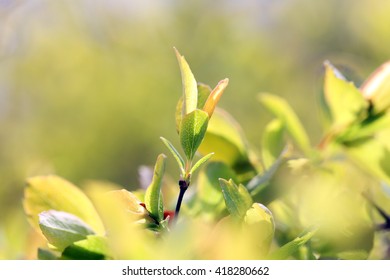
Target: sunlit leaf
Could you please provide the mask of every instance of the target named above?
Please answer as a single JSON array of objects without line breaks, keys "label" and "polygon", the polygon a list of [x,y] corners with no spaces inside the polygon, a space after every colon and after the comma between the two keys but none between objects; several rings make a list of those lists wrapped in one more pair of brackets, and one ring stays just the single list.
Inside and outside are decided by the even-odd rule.
[{"label": "sunlit leaf", "polygon": [[378,113],[382,112],[388,109],[390,105],[390,62],[386,62],[376,69],[372,74],[363,84],[360,89],[366,99],[371,101],[373,105],[373,112]]},{"label": "sunlit leaf", "polygon": [[313,237],[316,232],[316,230],[309,230],[293,240],[274,251],[270,253],[271,254],[267,257],[268,259],[281,260],[287,259],[293,255],[300,247],[306,243]]},{"label": "sunlit leaf", "polygon": [[277,160],[286,144],[284,138],[284,134],[285,130],[283,122],[279,119],[275,119],[268,124],[265,129],[263,133],[262,142],[262,159],[266,170]]},{"label": "sunlit leaf", "polygon": [[158,222],[163,220],[163,201],[161,189],[163,177],[164,176],[165,168],[166,157],[164,154],[160,154],[157,159],[154,170],[153,179],[151,183],[147,189],[145,195],[145,204],[147,209],[150,213]]},{"label": "sunlit leaf", "polygon": [[365,114],[368,107],[368,102],[365,101],[360,91],[356,88],[354,84],[343,79],[338,76],[334,67],[328,61],[325,64],[326,69],[324,89],[326,101],[332,117],[332,124],[334,128],[338,129],[339,127],[343,127],[361,118]]},{"label": "sunlit leaf", "polygon": [[135,218],[137,215],[140,219],[141,218],[148,213],[147,212],[143,206],[142,207],[141,202],[133,193],[128,191],[128,190],[123,189],[121,190],[116,190],[108,192],[107,195],[115,198],[118,202],[118,203],[122,205],[124,210]]},{"label": "sunlit leaf", "polygon": [[245,228],[250,234],[254,236],[253,240],[256,242],[255,246],[257,247],[265,253],[267,253],[269,249],[273,239],[275,230],[275,226],[273,216],[269,209],[263,205],[259,203],[254,203],[247,211],[244,217]]},{"label": "sunlit leaf", "polygon": [[69,246],[65,248],[62,254],[62,259],[83,260],[99,260],[111,258],[109,255],[110,253],[108,242],[106,237],[93,235],[88,235],[85,239],[75,242]]},{"label": "sunlit leaf", "polygon": [[80,240],[85,239],[87,235],[91,235],[95,234],[91,228],[83,221],[79,218],[71,214],[64,212],[52,210],[48,210],[39,214],[39,225],[44,235],[50,244],[54,246],[60,250],[62,250],[76,241]]},{"label": "sunlit leaf", "polygon": [[197,83],[193,74],[187,62],[184,57],[178,52],[176,48],[174,48],[180,67],[181,74],[182,78],[183,90],[183,101],[184,99],[182,115],[186,115],[196,110],[197,106],[198,93],[197,90]]},{"label": "sunlit leaf", "polygon": [[[197,85],[198,93],[198,97],[197,108],[203,108],[206,101],[210,94],[212,90],[208,85],[202,83],[198,83]],[[176,107],[175,115],[176,129],[179,134],[181,122],[183,117],[182,111],[183,103],[183,96],[181,96],[178,101]]]},{"label": "sunlit leaf", "polygon": [[171,142],[166,139],[162,137],[160,137],[160,138],[170,151],[171,153],[174,157],[178,164],[182,174],[186,173],[185,172],[185,164],[183,159],[180,154],[176,149],[171,143]]},{"label": "sunlit leaf", "polygon": [[305,130],[302,125],[295,113],[284,99],[275,95],[262,93],[258,96],[259,100],[261,104],[265,107],[274,115],[280,120],[282,121],[288,133],[303,152],[307,153],[311,150],[310,141]]},{"label": "sunlit leaf", "polygon": [[237,186],[231,179],[228,181],[224,179],[219,180],[222,189],[223,197],[224,197],[226,206],[230,214],[236,219],[241,220],[245,215],[247,211],[252,205],[253,201],[247,189],[241,184]]},{"label": "sunlit leaf", "polygon": [[214,89],[213,89],[205,103],[203,109],[203,111],[207,112],[209,116],[210,119],[222,95],[228,84],[229,80],[227,78],[225,79],[220,81]]},{"label": "sunlit leaf", "polygon": [[383,135],[379,135],[374,139],[370,139],[366,141],[358,142],[348,146],[345,150],[351,159],[359,166],[368,172],[372,175],[379,178],[384,181],[388,184],[390,184],[390,149],[389,145],[390,141],[390,131]]},{"label": "sunlit leaf", "polygon": [[25,188],[23,205],[26,213],[31,223],[38,229],[38,214],[44,211],[51,210],[63,211],[77,216],[90,226],[97,234],[103,235],[105,231],[103,224],[99,216],[91,202],[85,194],[81,190],[71,183],[57,176],[52,175],[50,176],[41,176],[33,177],[27,180],[27,187]]},{"label": "sunlit leaf", "polygon": [[180,141],[183,149],[187,157],[187,159],[192,160],[197,150],[203,139],[207,129],[209,119],[207,113],[201,110],[195,110],[189,114],[184,117],[181,124],[180,135]]}]

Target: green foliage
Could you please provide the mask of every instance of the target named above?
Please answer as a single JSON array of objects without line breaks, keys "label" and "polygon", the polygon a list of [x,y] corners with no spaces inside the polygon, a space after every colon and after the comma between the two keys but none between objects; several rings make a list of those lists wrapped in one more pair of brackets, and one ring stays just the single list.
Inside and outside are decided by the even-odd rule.
[{"label": "green foliage", "polygon": [[209,119],[208,114],[201,110],[197,109],[186,115],[182,120],[180,130],[180,141],[183,149],[187,158],[191,161],[193,158],[197,150],[203,139],[206,132]]},{"label": "green foliage", "polygon": [[361,93],[351,82],[347,82],[329,62],[325,62],[325,66],[326,68],[324,89],[326,101],[330,110],[332,118],[333,129],[338,130],[360,119],[363,119],[367,113],[368,103],[363,97]]},{"label": "green foliage", "polygon": [[231,179],[228,181],[224,179],[220,179],[220,184],[222,189],[222,193],[224,198],[227,209],[233,218],[240,220],[244,217],[247,211],[251,206],[253,202],[251,197],[249,193],[245,187],[241,184],[237,186]]},{"label": "green foliage", "polygon": [[295,113],[288,104],[285,100],[280,97],[274,95],[268,94],[262,94],[258,97],[261,104],[281,121],[289,134],[301,150],[307,154],[308,154],[311,149],[309,139],[306,132],[298,118]]},{"label": "green foliage", "polygon": [[77,217],[71,214],[64,212],[52,210],[48,210],[39,214],[39,225],[44,235],[47,239],[49,243],[57,248],[57,249],[62,250],[70,245],[75,242],[86,238],[87,235],[93,235],[94,233],[90,227]]},{"label": "green foliage", "polygon": [[161,189],[162,183],[163,178],[165,170],[165,163],[166,157],[164,154],[160,154],[157,159],[156,164],[154,169],[153,178],[151,183],[147,189],[145,195],[145,203],[146,209],[150,212],[151,216],[159,222],[163,220],[164,216],[163,201]]},{"label": "green foliage", "polygon": [[[323,137],[317,146],[312,146],[305,129],[292,108],[283,98],[269,94],[259,94],[259,102],[276,118],[267,124],[262,135],[260,152],[250,146],[238,122],[228,113],[216,107],[228,84],[228,79],[221,80],[213,90],[206,85],[197,83],[184,57],[175,49],[182,75],[183,93],[177,104],[175,115],[178,134],[185,157],[166,138],[160,137],[178,164],[180,177],[176,185],[165,172],[167,158],[161,153],[157,158],[149,187],[130,192],[117,186],[99,184],[87,191],[92,200],[74,185],[56,176],[36,177],[29,179],[25,192],[24,209],[31,223],[46,239],[49,247],[39,249],[38,256],[42,259],[151,259],[174,258],[214,259],[223,258],[252,259],[319,259],[324,258],[357,259],[371,258],[378,230],[389,231],[389,198],[385,191],[390,183],[390,121],[388,109],[388,63],[371,76],[360,89],[349,82],[329,62],[325,62],[324,101],[324,113],[330,113],[329,126],[325,127]],[[193,195],[185,197],[186,189],[192,189]],[[385,105],[378,105],[380,99]],[[144,175],[143,182],[149,179]]]},{"label": "green foliage", "polygon": [[38,228],[39,218],[39,214],[45,211],[54,210],[66,212],[74,215],[78,217],[88,224],[95,232],[100,234],[104,233],[104,227],[98,214],[88,198],[81,190],[71,183],[57,176],[39,176],[27,179],[27,186],[25,190],[24,203],[24,208],[29,220],[35,228]]},{"label": "green foliage", "polygon": [[281,247],[277,250],[273,252],[269,255],[269,259],[280,260],[287,259],[291,256],[296,252],[297,252],[299,248],[310,240],[314,235],[316,231],[317,230],[309,230]]}]

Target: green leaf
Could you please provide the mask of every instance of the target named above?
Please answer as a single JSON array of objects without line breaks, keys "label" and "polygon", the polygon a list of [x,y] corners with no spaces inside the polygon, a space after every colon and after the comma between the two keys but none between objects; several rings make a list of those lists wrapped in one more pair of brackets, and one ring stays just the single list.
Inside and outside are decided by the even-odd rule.
[{"label": "green leaf", "polygon": [[352,145],[347,146],[345,150],[347,154],[357,165],[370,174],[384,181],[390,185],[390,130],[389,129],[386,131],[384,131],[380,134],[376,135],[376,137],[365,141],[357,142]]},{"label": "green leaf", "polygon": [[80,240],[85,239],[87,235],[91,235],[95,234],[91,228],[83,221],[79,218],[69,213],[58,211],[53,210],[49,210],[39,214],[39,225],[44,235],[50,244],[62,251],[62,250],[76,241]]},{"label": "green leaf", "polygon": [[252,205],[253,201],[247,189],[241,184],[237,186],[231,179],[228,181],[224,179],[219,179],[220,184],[225,202],[227,208],[232,217],[239,220],[243,219],[247,211]]},{"label": "green leaf", "polygon": [[177,162],[181,171],[181,173],[184,177],[185,171],[185,163],[179,152],[176,149],[171,143],[171,142],[166,139],[162,137],[160,137],[160,138],[170,151]]},{"label": "green leaf", "polygon": [[56,252],[48,250],[42,248],[38,248],[37,257],[38,260],[58,260],[59,258],[58,252]]},{"label": "green leaf", "polygon": [[[201,83],[198,83],[197,87],[198,91],[198,97],[197,108],[203,108],[204,105],[212,90],[209,86]],[[181,96],[178,101],[177,105],[176,106],[175,118],[176,124],[176,129],[179,134],[181,122],[183,117],[182,111],[183,103],[183,96]]]},{"label": "green leaf", "polygon": [[251,195],[255,195],[265,188],[273,177],[279,168],[285,161],[289,151],[287,146],[281,153],[274,163],[273,163],[271,167],[267,169],[264,173],[260,174],[257,175],[250,180],[246,186],[246,187],[251,194]]},{"label": "green leaf", "polygon": [[373,113],[376,114],[380,113],[386,110],[390,107],[390,62],[386,62],[377,69],[374,72],[363,84],[361,87],[361,91],[366,99],[371,101],[373,105]]},{"label": "green leaf", "polygon": [[263,163],[266,170],[277,160],[286,144],[285,145],[284,136],[285,128],[283,122],[279,119],[274,119],[267,125],[264,131],[262,139],[262,155]]},{"label": "green leaf", "polygon": [[39,231],[38,220],[38,214],[44,211],[51,210],[63,211],[74,215],[86,222],[97,234],[104,235],[105,231],[103,224],[95,208],[89,199],[81,190],[71,183],[57,176],[52,175],[48,176],[40,176],[29,178],[27,181],[27,187],[25,188],[23,206],[31,224]]},{"label": "green leaf", "polygon": [[161,189],[163,177],[165,171],[166,157],[164,154],[160,154],[157,159],[154,170],[153,178],[151,183],[147,189],[145,195],[145,203],[146,209],[150,212],[151,216],[159,222],[163,219],[163,201]]},{"label": "green leaf", "polygon": [[268,208],[263,205],[259,203],[254,203],[247,211],[244,217],[244,222],[247,230],[250,230],[256,237],[255,239],[257,247],[261,248],[262,252],[268,252],[274,236],[275,229],[275,225],[272,213]]},{"label": "green leaf", "polygon": [[211,162],[205,166],[199,174],[198,178],[197,191],[197,201],[199,201],[201,206],[201,214],[208,214],[214,218],[218,216],[223,209],[225,209],[225,205],[223,196],[219,182],[219,178],[231,178],[235,181],[237,181],[236,175],[232,169],[223,162]]},{"label": "green leaf", "polygon": [[263,93],[258,96],[260,103],[281,121],[282,121],[287,131],[292,138],[301,150],[306,154],[310,153],[311,147],[310,142],[306,132],[303,127],[301,123],[295,113],[288,104],[285,100],[280,97],[274,95],[268,94]]},{"label": "green leaf", "polygon": [[107,238],[102,236],[89,235],[86,239],[78,241],[67,247],[65,249],[62,254],[62,259],[81,260],[97,260],[110,259],[109,252],[109,248]]},{"label": "green leaf", "polygon": [[199,148],[199,152],[204,155],[214,152],[213,161],[221,161],[230,166],[250,164],[249,162],[247,151],[248,150],[247,141],[238,122],[228,113],[221,109],[217,108],[209,122],[206,134],[204,140]]},{"label": "green leaf", "polygon": [[196,162],[191,169],[190,174],[193,174],[197,169],[208,161],[214,154],[215,153],[211,153],[203,157]]},{"label": "green leaf", "polygon": [[279,248],[270,254],[267,258],[267,259],[278,260],[283,260],[287,259],[291,256],[297,251],[298,251],[300,247],[306,243],[313,237],[317,230],[309,230],[298,237]]},{"label": "green leaf", "polygon": [[325,83],[324,88],[325,98],[331,114],[333,125],[333,127],[337,129],[342,128],[364,117],[368,107],[368,102],[364,98],[361,93],[354,85],[352,82],[348,82],[337,74],[338,71],[328,62],[325,62],[326,71],[325,76]]},{"label": "green leaf", "polygon": [[201,110],[197,109],[184,117],[181,124],[180,134],[179,134],[182,147],[186,155],[188,160],[192,160],[197,150],[203,139],[207,129],[209,119],[208,114]]},{"label": "green leaf", "polygon": [[210,86],[202,83],[198,83],[197,87],[198,91],[198,99],[197,108],[203,108],[212,90]]},{"label": "green leaf", "polygon": [[198,97],[197,87],[197,83],[193,74],[187,62],[184,57],[180,54],[176,48],[174,48],[180,68],[182,78],[183,90],[183,101],[184,99],[182,114],[184,116],[192,112],[197,109]]}]

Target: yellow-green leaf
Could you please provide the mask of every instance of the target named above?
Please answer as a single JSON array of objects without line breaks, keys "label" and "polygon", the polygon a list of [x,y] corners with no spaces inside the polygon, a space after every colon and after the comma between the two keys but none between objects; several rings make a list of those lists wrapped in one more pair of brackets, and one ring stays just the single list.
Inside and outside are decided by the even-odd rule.
[{"label": "yellow-green leaf", "polygon": [[252,205],[253,201],[247,189],[241,184],[237,186],[231,179],[228,181],[224,179],[219,179],[220,184],[225,202],[227,208],[232,217],[239,220],[243,219],[247,211]]},{"label": "yellow-green leaf", "polygon": [[301,246],[305,244],[313,237],[316,232],[316,230],[309,230],[293,240],[287,243],[273,252],[268,256],[268,259],[278,260],[282,260],[287,259],[297,251]]},{"label": "yellow-green leaf", "polygon": [[257,236],[253,239],[256,241],[256,247],[261,248],[261,251],[268,252],[273,239],[275,230],[275,226],[273,216],[271,212],[268,208],[263,205],[259,203],[253,203],[251,207],[247,211],[244,217],[244,222],[246,227],[245,229],[249,231],[253,236]]},{"label": "yellow-green leaf", "polygon": [[326,69],[325,78],[324,90],[326,102],[329,108],[332,119],[333,128],[338,129],[350,124],[357,120],[362,119],[364,116],[368,107],[368,102],[363,97],[361,93],[352,82],[348,82],[337,74],[339,72],[328,61],[325,64]]},{"label": "yellow-green leaf", "polygon": [[183,116],[188,114],[197,109],[197,105],[198,94],[197,89],[197,83],[193,74],[187,62],[184,57],[180,54],[176,48],[174,48],[180,68],[182,78],[183,90],[183,98],[184,102],[183,103],[182,114]]},{"label": "yellow-green leaf", "polygon": [[165,168],[166,157],[164,154],[160,154],[157,159],[154,170],[153,178],[151,183],[147,189],[145,195],[145,205],[147,209],[153,217],[159,222],[163,220],[163,201],[161,189],[163,177],[164,176]]},{"label": "yellow-green leaf", "polygon": [[310,141],[304,128],[300,121],[294,112],[286,101],[282,98],[275,95],[262,93],[258,96],[260,103],[274,115],[282,121],[288,133],[303,152],[308,153],[311,151]]},{"label": "yellow-green leaf", "polygon": [[277,160],[286,144],[284,138],[284,134],[285,128],[283,122],[279,119],[275,119],[269,123],[266,127],[263,134],[262,141],[262,158],[265,169],[267,169]]},{"label": "yellow-green leaf", "polygon": [[85,239],[78,241],[71,245],[66,248],[65,249],[62,254],[62,259],[81,260],[94,260],[111,259],[108,241],[106,237],[93,235],[88,235]]},{"label": "yellow-green leaf", "polygon": [[103,224],[95,208],[89,199],[81,190],[71,183],[57,176],[51,175],[49,176],[41,176],[33,177],[27,180],[27,186],[24,192],[24,209],[32,225],[37,229],[39,229],[38,222],[38,214],[44,211],[51,210],[63,211],[74,215],[80,218],[94,230],[97,234],[104,235],[105,232]]},{"label": "yellow-green leaf", "polygon": [[181,124],[180,134],[179,134],[182,147],[188,160],[192,160],[197,150],[203,139],[207,129],[209,118],[207,113],[201,110],[197,109],[184,117]]}]

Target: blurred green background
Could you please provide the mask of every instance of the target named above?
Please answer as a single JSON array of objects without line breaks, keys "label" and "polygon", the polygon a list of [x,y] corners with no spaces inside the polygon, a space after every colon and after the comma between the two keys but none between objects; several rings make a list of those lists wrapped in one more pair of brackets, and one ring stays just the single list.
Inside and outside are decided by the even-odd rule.
[{"label": "blurred green background", "polygon": [[[215,86],[219,80],[228,77],[230,84],[220,103],[240,122],[251,144],[258,149],[263,126],[271,118],[255,99],[258,92],[271,92],[285,97],[296,111],[307,129],[314,144],[321,138],[321,120],[317,108],[322,87],[323,61],[328,59],[359,85],[367,75],[390,57],[390,0],[337,1],[284,0],[206,1],[69,0],[65,1],[33,0],[0,0],[0,259],[28,258],[29,230],[22,208],[22,195],[25,178],[30,176],[55,173],[79,185],[88,179],[109,180],[131,189],[138,185],[138,168],[142,165],[152,165],[159,152],[168,153],[158,137],[163,136],[177,144],[174,120],[174,110],[182,89],[179,69],[173,50],[174,45],[186,57],[198,81]],[[174,162],[170,161],[168,168],[174,179],[179,175]]]}]

